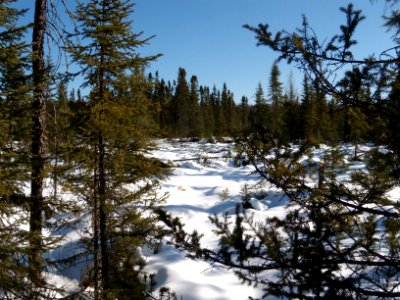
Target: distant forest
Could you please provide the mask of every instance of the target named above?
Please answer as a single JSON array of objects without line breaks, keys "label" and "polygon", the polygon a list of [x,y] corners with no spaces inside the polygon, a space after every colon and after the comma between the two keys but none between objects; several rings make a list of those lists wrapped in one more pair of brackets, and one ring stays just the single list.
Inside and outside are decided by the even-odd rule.
[{"label": "distant forest", "polygon": [[[306,140],[315,144],[324,143],[350,142],[354,143],[371,142],[379,144],[390,144],[389,124],[387,120],[382,119],[376,112],[368,112],[346,104],[325,93],[317,84],[310,82],[305,75],[301,87],[296,87],[291,79],[287,82],[282,82],[280,78],[280,72],[278,64],[274,64],[270,71],[267,91],[260,82],[254,92],[254,101],[249,101],[248,97],[244,96],[238,101],[225,83],[220,90],[215,85],[211,87],[200,84],[196,75],[188,76],[184,68],[179,68],[177,79],[172,82],[160,78],[157,71],[154,75],[150,73],[143,79],[145,88],[144,92],[149,103],[148,110],[144,112],[142,121],[151,129],[154,137],[182,138],[200,139],[207,138],[236,137],[245,133],[258,132],[267,135],[278,144],[297,143]],[[65,98],[70,108],[80,105],[83,110],[87,101],[81,96],[80,90],[67,92],[64,85],[60,85],[58,99]],[[367,99],[372,92],[366,88],[358,94],[358,97]],[[341,83],[344,90],[351,78],[345,77]]]}]

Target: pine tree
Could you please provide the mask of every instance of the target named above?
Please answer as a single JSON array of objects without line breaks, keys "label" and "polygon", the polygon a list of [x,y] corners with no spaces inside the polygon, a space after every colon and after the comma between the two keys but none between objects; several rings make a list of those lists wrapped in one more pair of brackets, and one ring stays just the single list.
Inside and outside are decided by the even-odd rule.
[{"label": "pine tree", "polygon": [[201,115],[203,127],[203,132],[205,137],[210,138],[215,135],[215,127],[214,108],[213,106],[209,87],[200,86],[200,105]]},{"label": "pine tree", "polygon": [[221,137],[223,134],[223,127],[224,121],[221,106],[221,94],[219,90],[218,91],[216,87],[214,84],[212,91],[210,95],[210,103],[212,108],[214,120],[214,130],[213,134],[217,137]]},{"label": "pine tree", "polygon": [[227,87],[226,82],[225,84],[224,82],[223,87],[221,94],[221,111],[223,118],[222,126],[221,130],[223,134],[224,135],[229,136],[227,135],[232,135],[234,113],[232,107],[232,99],[230,95],[230,93]]},{"label": "pine tree", "polygon": [[157,94],[157,98],[160,104],[161,109],[160,116],[160,126],[161,134],[164,135],[171,136],[172,134],[172,125],[171,110],[170,106],[172,101],[173,95],[172,91],[168,84],[165,83],[164,79],[162,79],[159,86],[158,85]]},{"label": "pine tree", "polygon": [[248,103],[248,99],[246,96],[242,96],[241,101],[239,108],[240,129],[241,132],[246,131],[249,125],[249,121],[250,107]]},{"label": "pine tree", "polygon": [[278,65],[274,63],[271,70],[269,81],[269,86],[268,95],[271,108],[270,113],[268,126],[275,141],[280,144],[287,142],[284,140],[283,132],[284,128],[283,113],[282,105],[283,107],[283,97],[282,84],[279,79],[280,75],[280,71]]},{"label": "pine tree", "polygon": [[[387,125],[388,127],[388,138],[387,142],[389,146],[393,149],[396,155],[398,160],[400,160],[400,127],[399,123],[400,111],[400,68],[396,65],[395,69],[396,75],[394,79],[391,84],[391,89],[387,105],[388,107]],[[361,127],[366,128],[366,125]],[[398,26],[400,27],[400,23]]]},{"label": "pine tree", "polygon": [[17,25],[20,17],[26,12],[12,7],[14,0],[0,2],[0,132],[0,254],[0,298],[7,298],[24,299],[30,292],[30,286],[25,280],[28,276],[28,269],[23,260],[29,252],[27,248],[28,236],[22,228],[28,221],[24,216],[29,201],[23,192],[23,183],[29,180],[29,162],[26,157],[30,134],[29,94],[30,88],[28,78],[26,74],[29,64],[28,45],[22,40],[27,27]]},{"label": "pine tree", "polygon": [[226,137],[227,136],[233,136],[235,131],[236,132],[238,128],[237,124],[238,122],[237,117],[236,104],[234,100],[233,94],[231,93],[227,87],[226,83],[224,83],[221,95],[221,107],[225,124],[224,129]]},{"label": "pine tree", "polygon": [[259,82],[255,95],[255,104],[250,108],[249,115],[249,127],[243,132],[242,137],[250,137],[253,139],[257,139],[260,144],[269,144],[267,145],[275,144],[277,140],[272,134],[271,121],[271,105],[268,104],[264,94],[264,91],[262,87],[261,82]]},{"label": "pine tree", "polygon": [[259,82],[255,93],[255,102],[251,116],[251,122],[253,127],[258,128],[267,128],[270,121],[268,118],[269,116],[269,107],[268,107],[263,88],[261,82]]},{"label": "pine tree", "polygon": [[189,120],[190,136],[193,138],[201,138],[202,136],[202,130],[201,132],[202,127],[200,115],[199,99],[198,82],[197,78],[196,76],[192,76],[190,82],[190,93],[189,116]]},{"label": "pine tree", "polygon": [[45,35],[47,24],[47,0],[35,0],[35,7],[32,40],[32,69],[33,99],[32,103],[33,111],[32,121],[31,168],[30,217],[30,252],[29,256],[30,278],[34,285],[43,286],[42,273],[42,264],[43,242],[42,235],[43,223],[42,216],[45,206],[43,195],[46,162],[45,158],[46,146],[46,83],[47,77],[44,50]]},{"label": "pine tree", "polygon": [[176,137],[189,137],[189,114],[190,106],[189,108],[190,100],[190,93],[188,84],[186,80],[186,72],[184,68],[180,68],[178,74],[178,79],[174,97],[173,96],[172,108],[172,112],[174,123],[175,130],[174,130]]},{"label": "pine tree", "polygon": [[302,137],[300,129],[301,128],[300,121],[300,105],[296,94],[292,75],[290,76],[289,83],[289,87],[287,92],[284,97],[284,101],[283,105],[284,113],[283,117],[284,119],[284,135],[286,139],[290,142],[296,142],[300,141]]},{"label": "pine tree", "polygon": [[87,203],[92,215],[93,282],[96,299],[113,299],[123,297],[142,299],[144,286],[140,279],[140,270],[136,269],[143,264],[135,251],[147,241],[155,232],[153,217],[140,214],[139,204],[146,208],[152,205],[156,200],[154,189],[157,179],[156,175],[161,173],[158,161],[148,158],[144,155],[149,146],[147,139],[148,133],[143,115],[148,115],[149,99],[145,96],[143,66],[157,57],[141,57],[137,52],[137,48],[149,40],[139,40],[140,35],[133,33],[131,29],[131,22],[127,20],[133,10],[133,4],[129,1],[95,0],[78,4],[75,16],[79,28],[71,37],[77,36],[79,40],[68,47],[75,63],[79,64],[82,68],[86,86],[90,87],[88,118],[82,129],[84,142],[88,143],[73,159],[72,163],[78,163],[82,169],[81,177],[72,172],[70,176],[71,182],[80,182],[80,187],[75,184],[75,190]]}]

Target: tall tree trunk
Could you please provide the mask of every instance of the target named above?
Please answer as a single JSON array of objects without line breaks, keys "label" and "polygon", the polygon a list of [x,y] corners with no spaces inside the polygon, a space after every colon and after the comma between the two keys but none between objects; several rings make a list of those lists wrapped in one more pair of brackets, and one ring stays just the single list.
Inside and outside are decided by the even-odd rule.
[{"label": "tall tree trunk", "polygon": [[32,62],[33,82],[34,86],[33,103],[32,145],[31,178],[30,224],[30,252],[29,259],[31,280],[36,284],[42,282],[41,277],[42,261],[41,257],[42,249],[42,234],[43,190],[43,182],[45,162],[44,155],[46,138],[45,133],[46,110],[45,95],[45,77],[44,44],[44,38],[46,26],[46,14],[47,0],[36,0],[35,5],[34,25],[33,29],[32,44],[33,55]]},{"label": "tall tree trunk", "polygon": [[[94,243],[93,241],[94,263],[94,300],[100,300],[100,291],[101,287],[100,282],[100,263],[99,256],[100,258],[99,245],[99,203],[97,185],[98,187],[98,176],[97,159],[97,155],[95,155],[95,160],[94,179],[93,188],[94,192],[93,199],[93,216],[92,214],[93,222],[93,235]],[[98,151],[96,146],[95,153]]]},{"label": "tall tree trunk", "polygon": [[[105,165],[105,149],[103,132],[103,128],[100,128],[98,142],[98,162],[99,180],[98,184],[99,206],[99,220],[101,263],[102,288],[106,293],[110,286],[109,281],[109,267],[107,245],[108,241],[107,226],[106,194]],[[100,53],[101,65],[99,72],[99,100],[101,105],[99,118],[101,124],[103,116],[103,108],[105,97],[105,85],[104,64],[105,57],[103,45],[101,45]],[[107,15],[106,4],[103,0],[102,7],[102,11],[103,17]]]},{"label": "tall tree trunk", "polygon": [[100,237],[101,259],[102,289],[107,292],[109,288],[109,273],[108,250],[108,245],[107,222],[106,195],[105,167],[105,149],[103,137],[100,133],[99,144],[99,199],[100,209],[99,213]]}]

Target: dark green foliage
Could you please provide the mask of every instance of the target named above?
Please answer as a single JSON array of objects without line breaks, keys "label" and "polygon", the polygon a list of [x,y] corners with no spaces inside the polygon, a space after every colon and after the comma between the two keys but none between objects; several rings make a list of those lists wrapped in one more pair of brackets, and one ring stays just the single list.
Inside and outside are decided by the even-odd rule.
[{"label": "dark green foliage", "polygon": [[303,137],[301,129],[301,106],[297,95],[295,89],[294,83],[292,77],[290,77],[288,92],[284,94],[283,111],[283,118],[284,124],[283,128],[284,136],[287,141],[292,142],[298,143]]},{"label": "dark green foliage", "polygon": [[28,66],[27,44],[21,41],[27,27],[17,25],[18,20],[25,12],[11,7],[14,1],[3,1],[0,5],[0,256],[0,298],[11,297],[21,298],[29,292],[30,288],[28,283],[24,282],[28,274],[28,269],[24,260],[29,252],[26,246],[28,239],[28,233],[20,228],[21,224],[26,224],[27,220],[24,216],[14,217],[17,212],[27,213],[28,198],[23,194],[23,182],[29,179],[28,175],[29,169],[29,161],[26,155],[29,135],[30,117],[27,110],[28,106],[28,94],[30,89],[28,77],[26,73]]},{"label": "dark green foliage", "polygon": [[174,132],[176,136],[183,137],[189,137],[189,126],[190,100],[190,96],[189,87],[186,80],[186,72],[183,68],[179,68],[177,85],[174,97],[172,101],[172,113],[174,125]]},{"label": "dark green foliage", "polygon": [[256,132],[257,131],[257,127],[260,128],[266,129],[269,124],[270,124],[269,115],[269,109],[261,83],[259,83],[255,93],[255,102],[254,106],[253,106],[250,114],[251,124],[252,130],[253,128]]},{"label": "dark green foliage", "polygon": [[201,86],[200,89],[200,105],[201,117],[203,126],[203,130],[202,131],[204,136],[208,138],[210,138],[215,135],[215,122],[212,103],[211,102],[211,97],[209,88]]},{"label": "dark green foliage", "polygon": [[282,84],[280,81],[280,71],[276,62],[272,67],[269,82],[268,98],[270,105],[270,111],[268,127],[271,132],[273,139],[275,139],[277,144],[280,143],[285,143],[284,133],[283,132],[284,128],[283,107],[283,97]]},{"label": "dark green foliage", "polygon": [[199,91],[197,78],[196,76],[192,76],[190,82],[190,87],[189,108],[190,106],[189,115],[189,126],[190,130],[189,135],[191,137],[199,137],[203,136],[201,131],[203,126],[202,125],[200,116],[199,97]]},{"label": "dark green foliage", "polygon": [[248,99],[247,97],[243,96],[241,100],[241,102],[238,108],[239,122],[239,128],[243,130],[249,127],[249,120],[250,108],[249,104]]},{"label": "dark green foliage", "polygon": [[[78,37],[78,42],[71,42],[69,49],[74,61],[80,65],[85,79],[84,85],[91,88],[84,117],[87,121],[81,124],[80,133],[73,142],[85,145],[68,158],[71,168],[66,184],[86,202],[86,210],[92,214],[92,223],[93,233],[90,250],[93,254],[93,274],[92,283],[96,299],[113,299],[123,297],[143,297],[144,284],[140,280],[140,267],[142,263],[137,251],[152,237],[158,234],[152,215],[143,212],[162,199],[155,195],[155,188],[163,171],[158,161],[147,157],[146,153],[150,148],[148,137],[152,130],[152,125],[147,118],[152,103],[146,94],[147,84],[143,74],[143,67],[157,57],[142,57],[135,51],[139,46],[145,44],[148,40],[140,40],[138,35],[131,31],[131,22],[126,19],[133,10],[133,4],[128,1],[116,1],[100,0],[78,4],[75,17],[80,27],[71,37]],[[77,174],[77,167],[82,171]]]}]

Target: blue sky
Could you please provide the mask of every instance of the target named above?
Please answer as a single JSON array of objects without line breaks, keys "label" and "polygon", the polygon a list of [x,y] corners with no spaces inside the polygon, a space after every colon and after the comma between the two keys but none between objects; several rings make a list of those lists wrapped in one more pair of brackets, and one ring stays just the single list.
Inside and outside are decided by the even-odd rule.
[{"label": "blue sky", "polygon": [[[267,88],[269,74],[273,62],[277,55],[265,47],[258,47],[253,33],[243,28],[243,24],[256,25],[261,22],[270,24],[272,30],[284,29],[291,31],[302,24],[302,13],[307,16],[310,24],[321,37],[328,37],[337,32],[344,18],[338,7],[345,6],[351,1],[321,0],[137,0],[134,16],[134,31],[144,31],[144,36],[156,35],[150,45],[141,50],[144,54],[162,53],[163,57],[151,65],[150,71],[158,70],[161,77],[170,80],[176,79],[179,67],[184,67],[189,75],[197,75],[200,84],[211,85],[215,84],[220,89],[225,81],[230,90],[234,92],[236,101],[245,95],[251,98],[259,81]],[[390,46],[390,35],[383,26],[381,17],[384,12],[384,0],[374,4],[367,0],[352,1],[357,9],[362,9],[367,18],[360,26],[360,33],[356,36],[360,39],[359,54],[378,53]],[[293,66],[287,66],[281,62],[281,81],[287,82],[292,69],[296,85],[300,87],[302,76],[296,73]]]},{"label": "blue sky", "polygon": [[[309,23],[321,38],[327,38],[338,32],[344,18],[338,8],[352,2],[357,9],[362,9],[367,19],[361,23],[357,36],[360,43],[356,50],[361,57],[373,53],[378,54],[391,46],[391,36],[382,25],[382,16],[386,9],[383,0],[374,1],[364,0],[347,1],[343,0],[136,0],[135,11],[132,16],[134,32],[144,31],[143,37],[156,36],[149,44],[139,50],[143,55],[162,53],[164,55],[148,67],[151,72],[159,71],[160,77],[171,81],[177,78],[178,68],[182,67],[186,69],[188,76],[197,75],[200,84],[211,86],[215,84],[221,90],[224,81],[235,96],[235,100],[239,102],[242,95],[247,95],[251,100],[259,81],[267,91],[269,74],[273,63],[278,55],[265,47],[258,47],[253,33],[243,28],[244,24],[256,25],[260,23],[268,23],[273,31],[284,29],[291,32],[302,23],[302,14],[307,16]],[[294,66],[290,66],[280,63],[281,81],[287,83],[291,71],[294,75],[294,80],[297,87],[301,86],[302,75],[297,72]],[[18,0],[17,5],[30,10],[25,19],[31,21],[34,1]],[[68,4],[72,10],[75,0],[68,0]],[[61,0],[52,0],[61,8]]]}]

